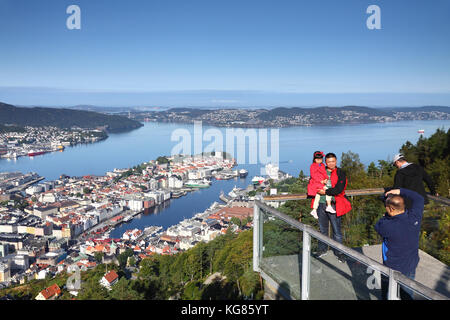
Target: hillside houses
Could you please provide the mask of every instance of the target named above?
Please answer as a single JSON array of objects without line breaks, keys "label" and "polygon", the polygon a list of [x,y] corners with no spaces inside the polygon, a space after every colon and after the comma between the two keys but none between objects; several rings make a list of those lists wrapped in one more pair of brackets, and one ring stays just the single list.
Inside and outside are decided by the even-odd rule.
[{"label": "hillside houses", "polygon": [[119,277],[117,273],[113,270],[111,270],[102,277],[99,281],[100,284],[108,290],[112,290],[112,286],[119,280]]},{"label": "hillside houses", "polygon": [[38,300],[53,300],[57,298],[57,297],[61,295],[61,290],[57,284],[53,284],[53,285],[41,291],[35,299]]},{"label": "hillside houses", "polygon": [[[90,268],[97,263],[98,253],[103,253],[103,261],[117,262],[117,256],[128,249],[132,250],[137,261],[154,254],[172,255],[189,248],[202,241],[210,241],[227,230],[227,221],[199,218],[187,220],[163,233],[158,234],[154,231],[131,230],[118,239],[109,239],[108,232],[117,224],[131,219],[134,214],[155,206],[155,213],[167,201],[172,198],[172,192],[176,192],[176,198],[187,193],[184,183],[190,179],[210,178],[214,171],[228,170],[237,164],[234,159],[223,159],[221,153],[215,156],[184,156],[168,157],[170,163],[161,164],[153,160],[131,169],[117,169],[102,176],[89,175],[80,177],[71,177],[64,175],[56,180],[28,186],[20,197],[28,206],[22,210],[12,207],[15,203],[5,189],[0,191],[2,198],[9,201],[8,205],[0,207],[0,246],[2,283],[7,285],[31,279],[44,278],[64,271],[73,264],[83,268]],[[22,175],[17,173],[2,176],[6,182],[12,179],[21,179]],[[15,257],[11,255],[10,251],[16,251]],[[33,174],[26,179],[31,179],[37,175]]]}]

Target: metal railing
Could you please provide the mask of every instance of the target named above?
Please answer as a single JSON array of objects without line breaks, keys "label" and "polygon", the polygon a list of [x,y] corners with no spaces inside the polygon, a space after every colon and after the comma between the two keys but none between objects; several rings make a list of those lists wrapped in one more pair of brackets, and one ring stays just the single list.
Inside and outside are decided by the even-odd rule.
[{"label": "metal railing", "polygon": [[[253,270],[261,274],[264,279],[278,288],[280,293],[286,298],[291,299],[292,297],[269,276],[261,265],[261,260],[263,256],[263,228],[264,220],[263,213],[281,220],[290,226],[303,232],[303,238],[301,258],[302,260],[300,274],[301,300],[310,300],[311,244],[311,239],[315,239],[333,248],[342,254],[378,272],[388,278],[389,282],[387,296],[389,300],[400,300],[400,285],[404,288],[408,288],[426,299],[435,300],[448,300],[449,298],[436,291],[429,288],[420,283],[409,278],[397,271],[389,268],[382,264],[357,251],[346,246],[326,236],[313,228],[298,221],[265,204],[261,196],[257,196],[254,207],[253,226]],[[288,199],[274,199],[272,198],[268,201],[284,201]],[[264,197],[265,200],[270,197]]]}]

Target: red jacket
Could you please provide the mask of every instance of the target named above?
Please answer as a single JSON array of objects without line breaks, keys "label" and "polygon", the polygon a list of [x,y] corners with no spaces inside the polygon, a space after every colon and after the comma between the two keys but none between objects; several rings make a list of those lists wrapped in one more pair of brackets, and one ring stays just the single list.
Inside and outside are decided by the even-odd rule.
[{"label": "red jacket", "polygon": [[[336,205],[336,217],[342,216],[349,212],[352,208],[350,202],[345,195],[345,191],[347,184],[347,179],[344,171],[339,168],[335,168],[331,173],[331,180],[332,188],[326,189],[326,195],[334,196]],[[313,207],[314,199],[312,199],[311,208]]]},{"label": "red jacket", "polygon": [[310,179],[307,188],[307,192],[309,196],[315,196],[317,193],[317,191],[323,189],[324,185],[321,181],[327,179],[328,179],[328,175],[326,171],[325,166],[323,163],[315,163],[315,162],[311,164],[310,169]]}]

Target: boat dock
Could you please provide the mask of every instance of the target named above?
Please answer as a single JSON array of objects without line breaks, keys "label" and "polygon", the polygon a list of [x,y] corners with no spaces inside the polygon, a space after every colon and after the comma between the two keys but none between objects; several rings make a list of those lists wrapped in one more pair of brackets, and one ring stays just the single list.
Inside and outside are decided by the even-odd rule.
[{"label": "boat dock", "polygon": [[25,189],[31,185],[40,181],[46,178],[44,177],[40,177],[36,179],[29,182],[25,183],[22,185],[16,187],[9,190],[7,191],[10,192],[21,191]]}]

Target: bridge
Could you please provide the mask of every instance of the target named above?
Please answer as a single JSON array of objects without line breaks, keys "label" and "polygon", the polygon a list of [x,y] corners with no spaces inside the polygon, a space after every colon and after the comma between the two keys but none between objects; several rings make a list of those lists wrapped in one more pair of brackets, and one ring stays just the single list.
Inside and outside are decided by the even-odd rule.
[{"label": "bridge", "polygon": [[[314,228],[290,217],[269,206],[268,203],[307,199],[305,194],[265,196],[258,195],[255,200],[253,224],[253,270],[259,273],[265,281],[265,299],[311,300],[379,300],[383,298],[381,282],[386,283],[387,300],[400,300],[404,288],[412,289],[414,300],[450,300],[450,267],[419,249],[420,261],[416,271],[415,280],[411,280],[399,272],[382,265],[381,245],[366,246],[359,248],[350,248],[324,235]],[[310,255],[321,241],[338,253],[344,254],[346,258],[344,263],[339,262],[330,250],[326,256],[317,258]],[[381,195],[385,189],[378,188],[374,189],[352,190],[346,191],[347,196]],[[445,205],[450,205],[450,199],[428,195],[430,199]]]}]

